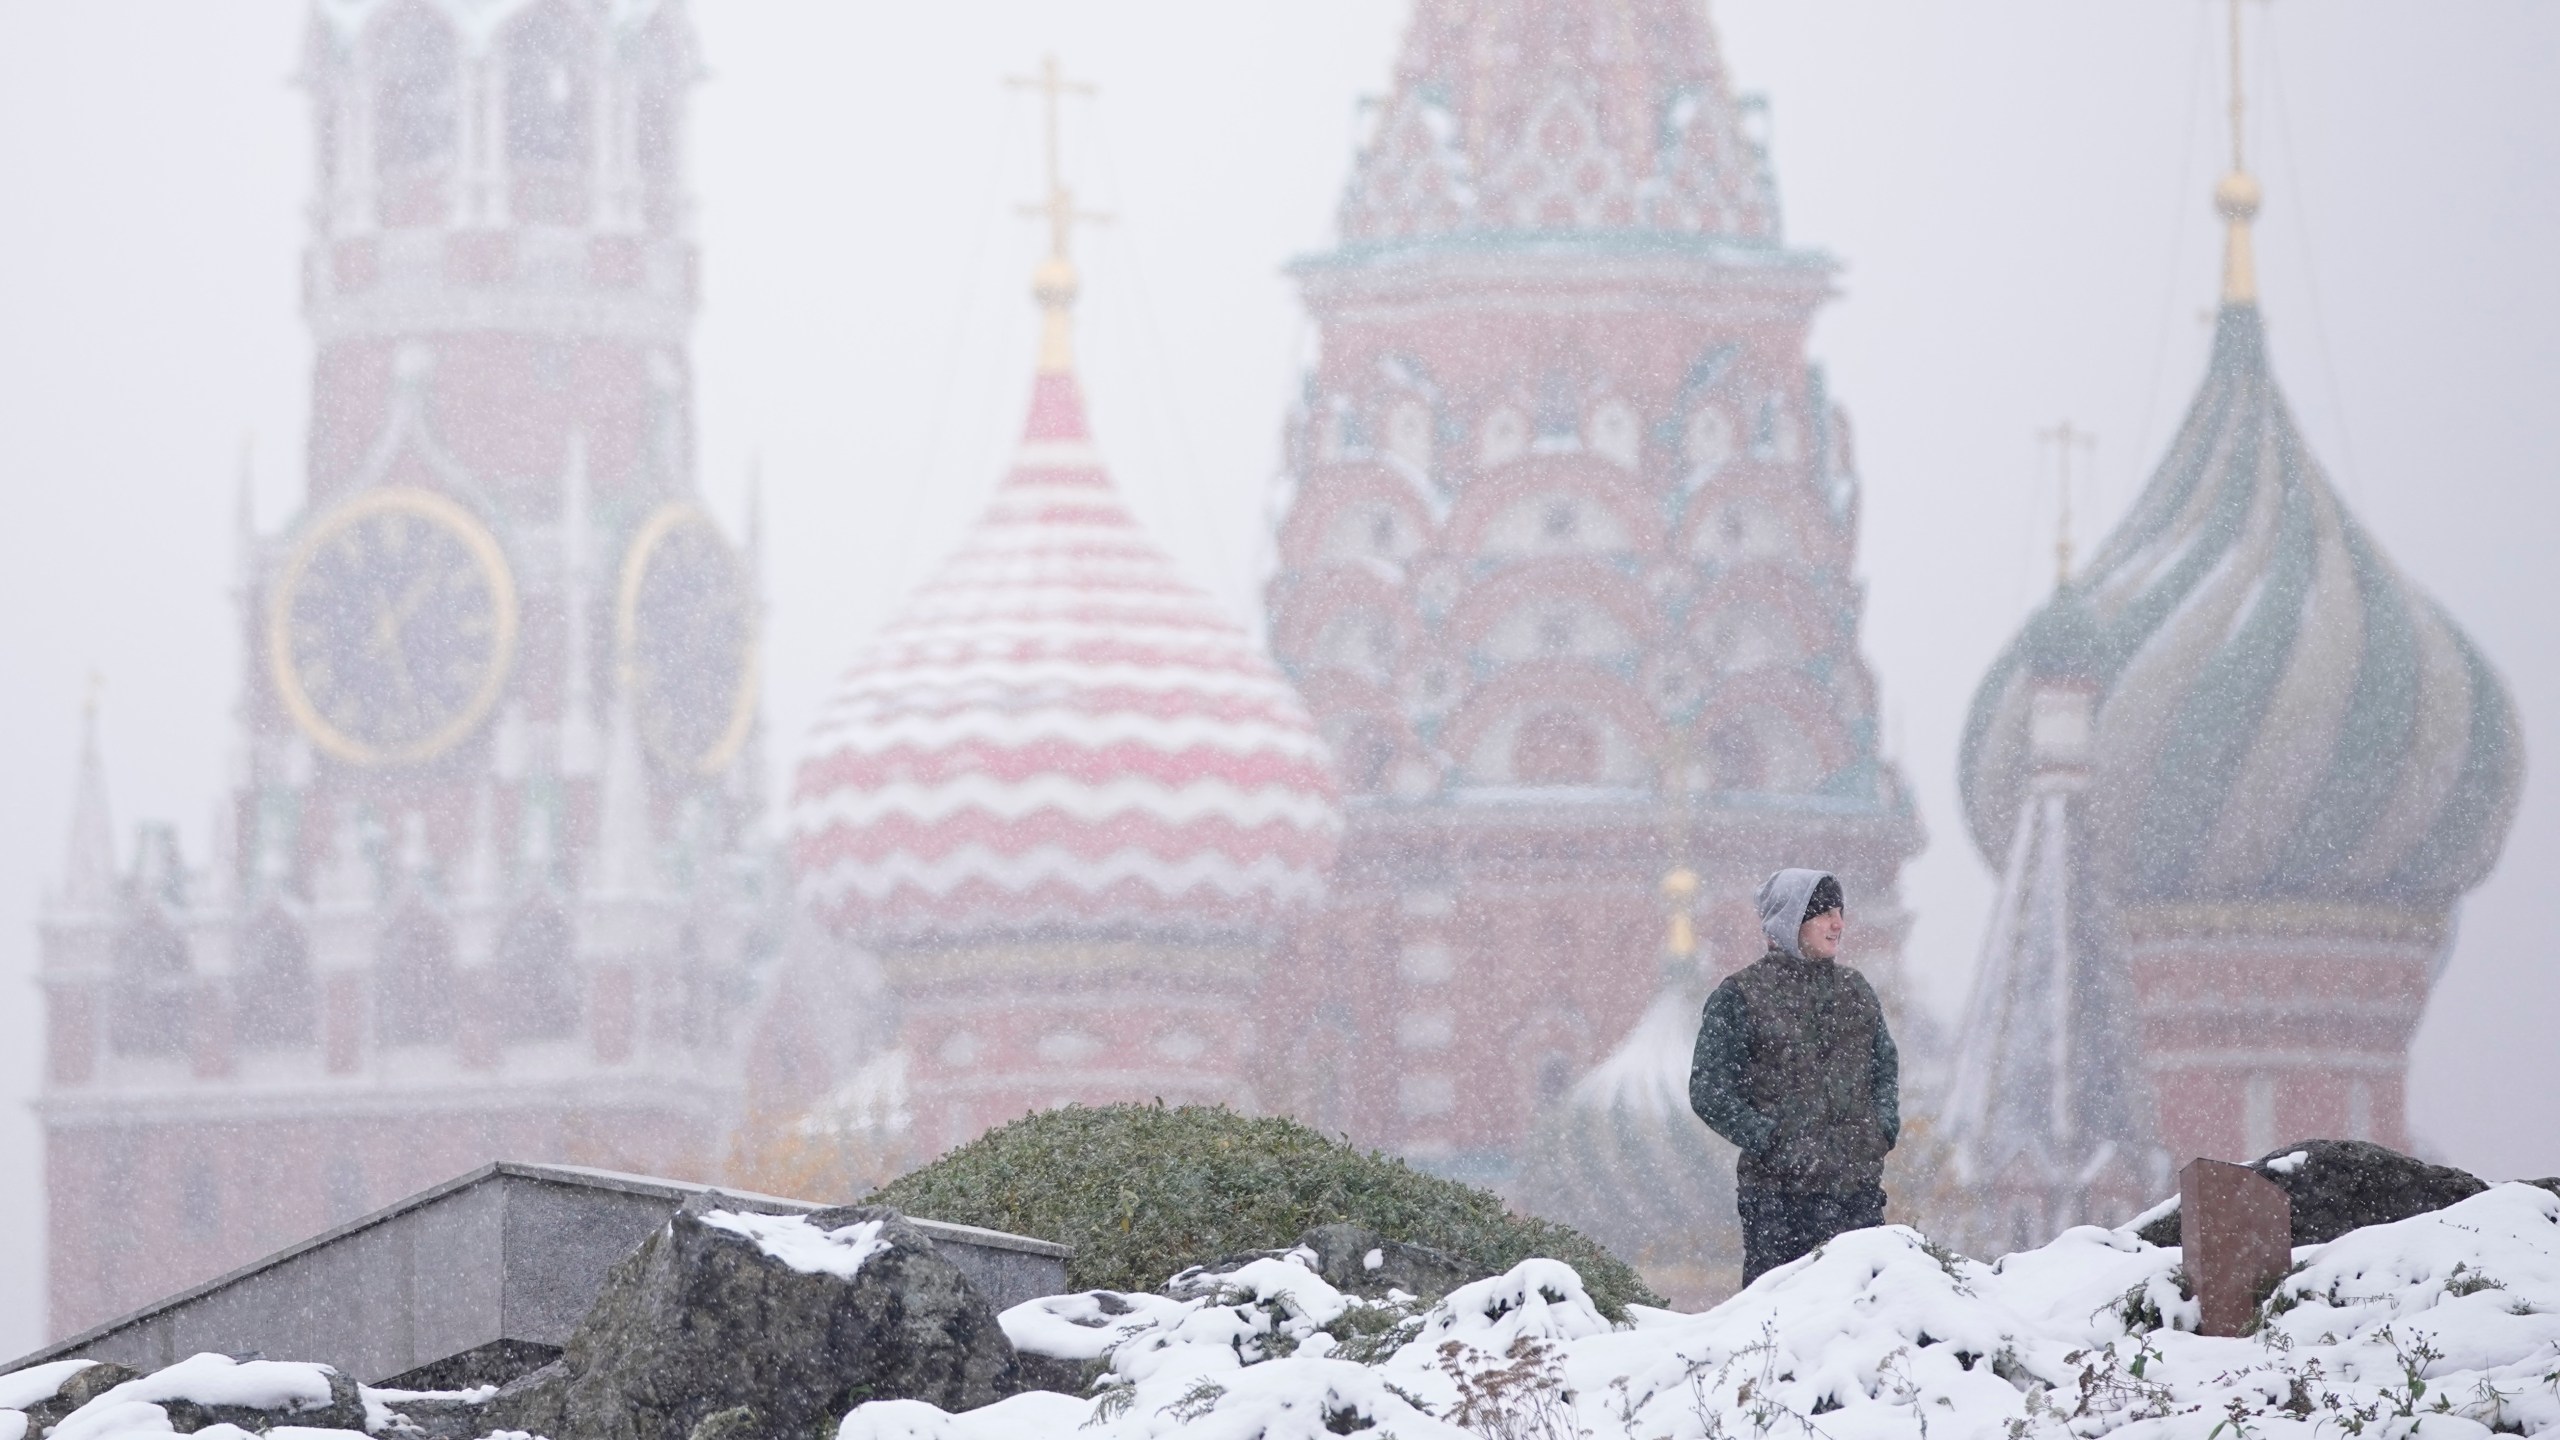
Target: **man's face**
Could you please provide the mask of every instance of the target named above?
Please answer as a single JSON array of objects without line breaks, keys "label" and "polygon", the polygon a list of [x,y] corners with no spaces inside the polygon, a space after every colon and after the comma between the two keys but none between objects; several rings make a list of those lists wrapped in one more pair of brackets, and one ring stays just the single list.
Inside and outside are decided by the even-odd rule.
[{"label": "man's face", "polygon": [[1799,950],[1807,959],[1832,960],[1837,958],[1845,925],[1845,917],[1842,911],[1832,910],[1802,922],[1799,934]]}]

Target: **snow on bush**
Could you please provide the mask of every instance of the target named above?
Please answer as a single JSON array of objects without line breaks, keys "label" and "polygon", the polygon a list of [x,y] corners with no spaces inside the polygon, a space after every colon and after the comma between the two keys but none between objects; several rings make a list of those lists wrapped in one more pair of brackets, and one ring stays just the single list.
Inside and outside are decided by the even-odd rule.
[{"label": "snow on bush", "polygon": [[1657,1440],[1819,1440],[2122,1437],[2126,1440],[2398,1440],[2560,1432],[2560,1195],[2511,1183],[2432,1213],[2303,1248],[2248,1339],[2200,1337],[2177,1251],[2090,1226],[1991,1265],[1950,1254],[1904,1226],[1854,1232],[1698,1316],[1636,1307],[1614,1327],[1590,1303],[1571,1267],[1534,1259],[1428,1307],[1347,1297],[1291,1259],[1254,1261],[1196,1299],[1097,1292],[1038,1300],[1006,1312],[1002,1323],[1020,1349],[1107,1364],[1092,1398],[1029,1393],[956,1417],[911,1401],[867,1404],[846,1417],[838,1440],[995,1440],[999,1437],[1255,1437],[1294,1440],[1372,1431],[1406,1440]]}]

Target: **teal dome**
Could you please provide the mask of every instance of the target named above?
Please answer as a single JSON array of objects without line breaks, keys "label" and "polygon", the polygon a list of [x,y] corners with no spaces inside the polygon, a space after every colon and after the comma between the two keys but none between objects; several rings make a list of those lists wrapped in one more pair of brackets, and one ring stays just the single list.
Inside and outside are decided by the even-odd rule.
[{"label": "teal dome", "polygon": [[2495,861],[2514,815],[2524,766],[2518,724],[2504,683],[2450,617],[2392,564],[2336,494],[2308,449],[2269,368],[2259,309],[2241,302],[2223,307],[2205,383],[2156,474],[2082,575],[2034,617],[1981,683],[1964,737],[1959,777],[1974,842],[1996,865],[2026,786],[2030,697],[2037,678],[2084,678],[2099,690],[2089,814],[2097,876],[2118,901],[2142,906],[2318,901],[2440,911],[2480,880]]}]

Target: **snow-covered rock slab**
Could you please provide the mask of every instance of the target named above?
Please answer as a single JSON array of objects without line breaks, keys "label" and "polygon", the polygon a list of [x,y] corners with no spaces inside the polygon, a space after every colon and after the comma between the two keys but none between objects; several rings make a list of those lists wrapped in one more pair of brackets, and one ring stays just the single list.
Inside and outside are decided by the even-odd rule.
[{"label": "snow-covered rock slab", "polygon": [[1400,1437],[1579,1436],[1632,1440],[1757,1436],[2013,1440],[2120,1435],[2132,1440],[2254,1440],[2560,1433],[2560,1195],[2509,1183],[2436,1211],[2301,1248],[2251,1338],[2203,1338],[2178,1271],[2180,1254],[2122,1231],[2077,1228],[2044,1247],[1986,1264],[1944,1252],[1904,1226],[1848,1234],[1700,1315],[1644,1310],[1614,1328],[1595,1311],[1567,1266],[1533,1260],[1386,1326],[1301,1263],[1266,1259],[1235,1273],[1220,1293],[1189,1299],[1099,1293],[1053,1298],[1007,1311],[1003,1325],[1025,1351],[1086,1356],[1102,1368],[1093,1396],[1022,1395],[956,1416],[920,1404],[864,1405],[846,1416],[838,1440],[970,1440],[998,1436],[1322,1436],[1375,1430]]}]

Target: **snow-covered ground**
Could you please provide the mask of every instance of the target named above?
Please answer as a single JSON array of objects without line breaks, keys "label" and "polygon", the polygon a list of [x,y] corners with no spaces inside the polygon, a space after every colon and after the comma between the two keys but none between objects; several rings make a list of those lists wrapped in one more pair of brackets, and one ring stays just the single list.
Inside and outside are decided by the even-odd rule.
[{"label": "snow-covered ground", "polygon": [[1701,1315],[1645,1311],[1615,1328],[1594,1311],[1570,1268],[1538,1259],[1460,1290],[1429,1310],[1361,1303],[1289,1260],[1259,1260],[1229,1276],[1226,1293],[1191,1300],[1099,1293],[1034,1301],[1003,1317],[1018,1347],[1108,1363],[1097,1398],[1032,1392],[956,1417],[916,1402],[874,1402],[848,1416],[839,1440],[1014,1440],[1014,1436],[1314,1438],[1348,1433],[1527,1440],[1776,1436],[1831,1440],[2120,1435],[2128,1440],[2527,1435],[2560,1429],[2560,1194],[2508,1183],[2444,1210],[2301,1248],[2253,1338],[2203,1338],[2178,1278],[2179,1251],[2145,1245],[2126,1231],[2077,1228],[2044,1247],[1988,1265],[1949,1254],[1902,1226],[1847,1235]]},{"label": "snow-covered ground", "polygon": [[[1002,1317],[1019,1349],[1100,1365],[1104,1379],[1090,1397],[1035,1391],[957,1416],[914,1401],[873,1402],[845,1417],[838,1440],[1016,1440],[1016,1436],[1308,1440],[1341,1433],[1443,1440],[1817,1440],[2122,1437],[2126,1440],[2452,1440],[2494,1432],[2560,1435],[2560,1194],[2507,1183],[2443,1210],[2300,1249],[2252,1338],[2202,1338],[2178,1277],[2179,1251],[2145,1245],[2126,1230],[2076,1229],[2044,1247],[1987,1265],[1947,1253],[1902,1226],[1852,1233],[1700,1315],[1645,1310],[1615,1327],[1594,1310],[1570,1267],[1536,1259],[1426,1306],[1348,1298],[1294,1258],[1260,1259],[1221,1277],[1192,1277],[1192,1298],[1096,1292],[1031,1301]],[[220,1407],[278,1440],[361,1440],[357,1431],[301,1428],[362,1403],[363,1426],[377,1438],[401,1435],[404,1392],[370,1390],[336,1403],[326,1367],[203,1355],[107,1389],[52,1427],[51,1440],[164,1436]],[[0,1440],[27,1437],[26,1409],[47,1404],[84,1363],[73,1360],[0,1377]],[[842,1232],[793,1238],[837,1247],[801,1258],[832,1271],[868,1238]],[[248,1440],[250,1429],[218,1422],[194,1432],[211,1440]]]}]

